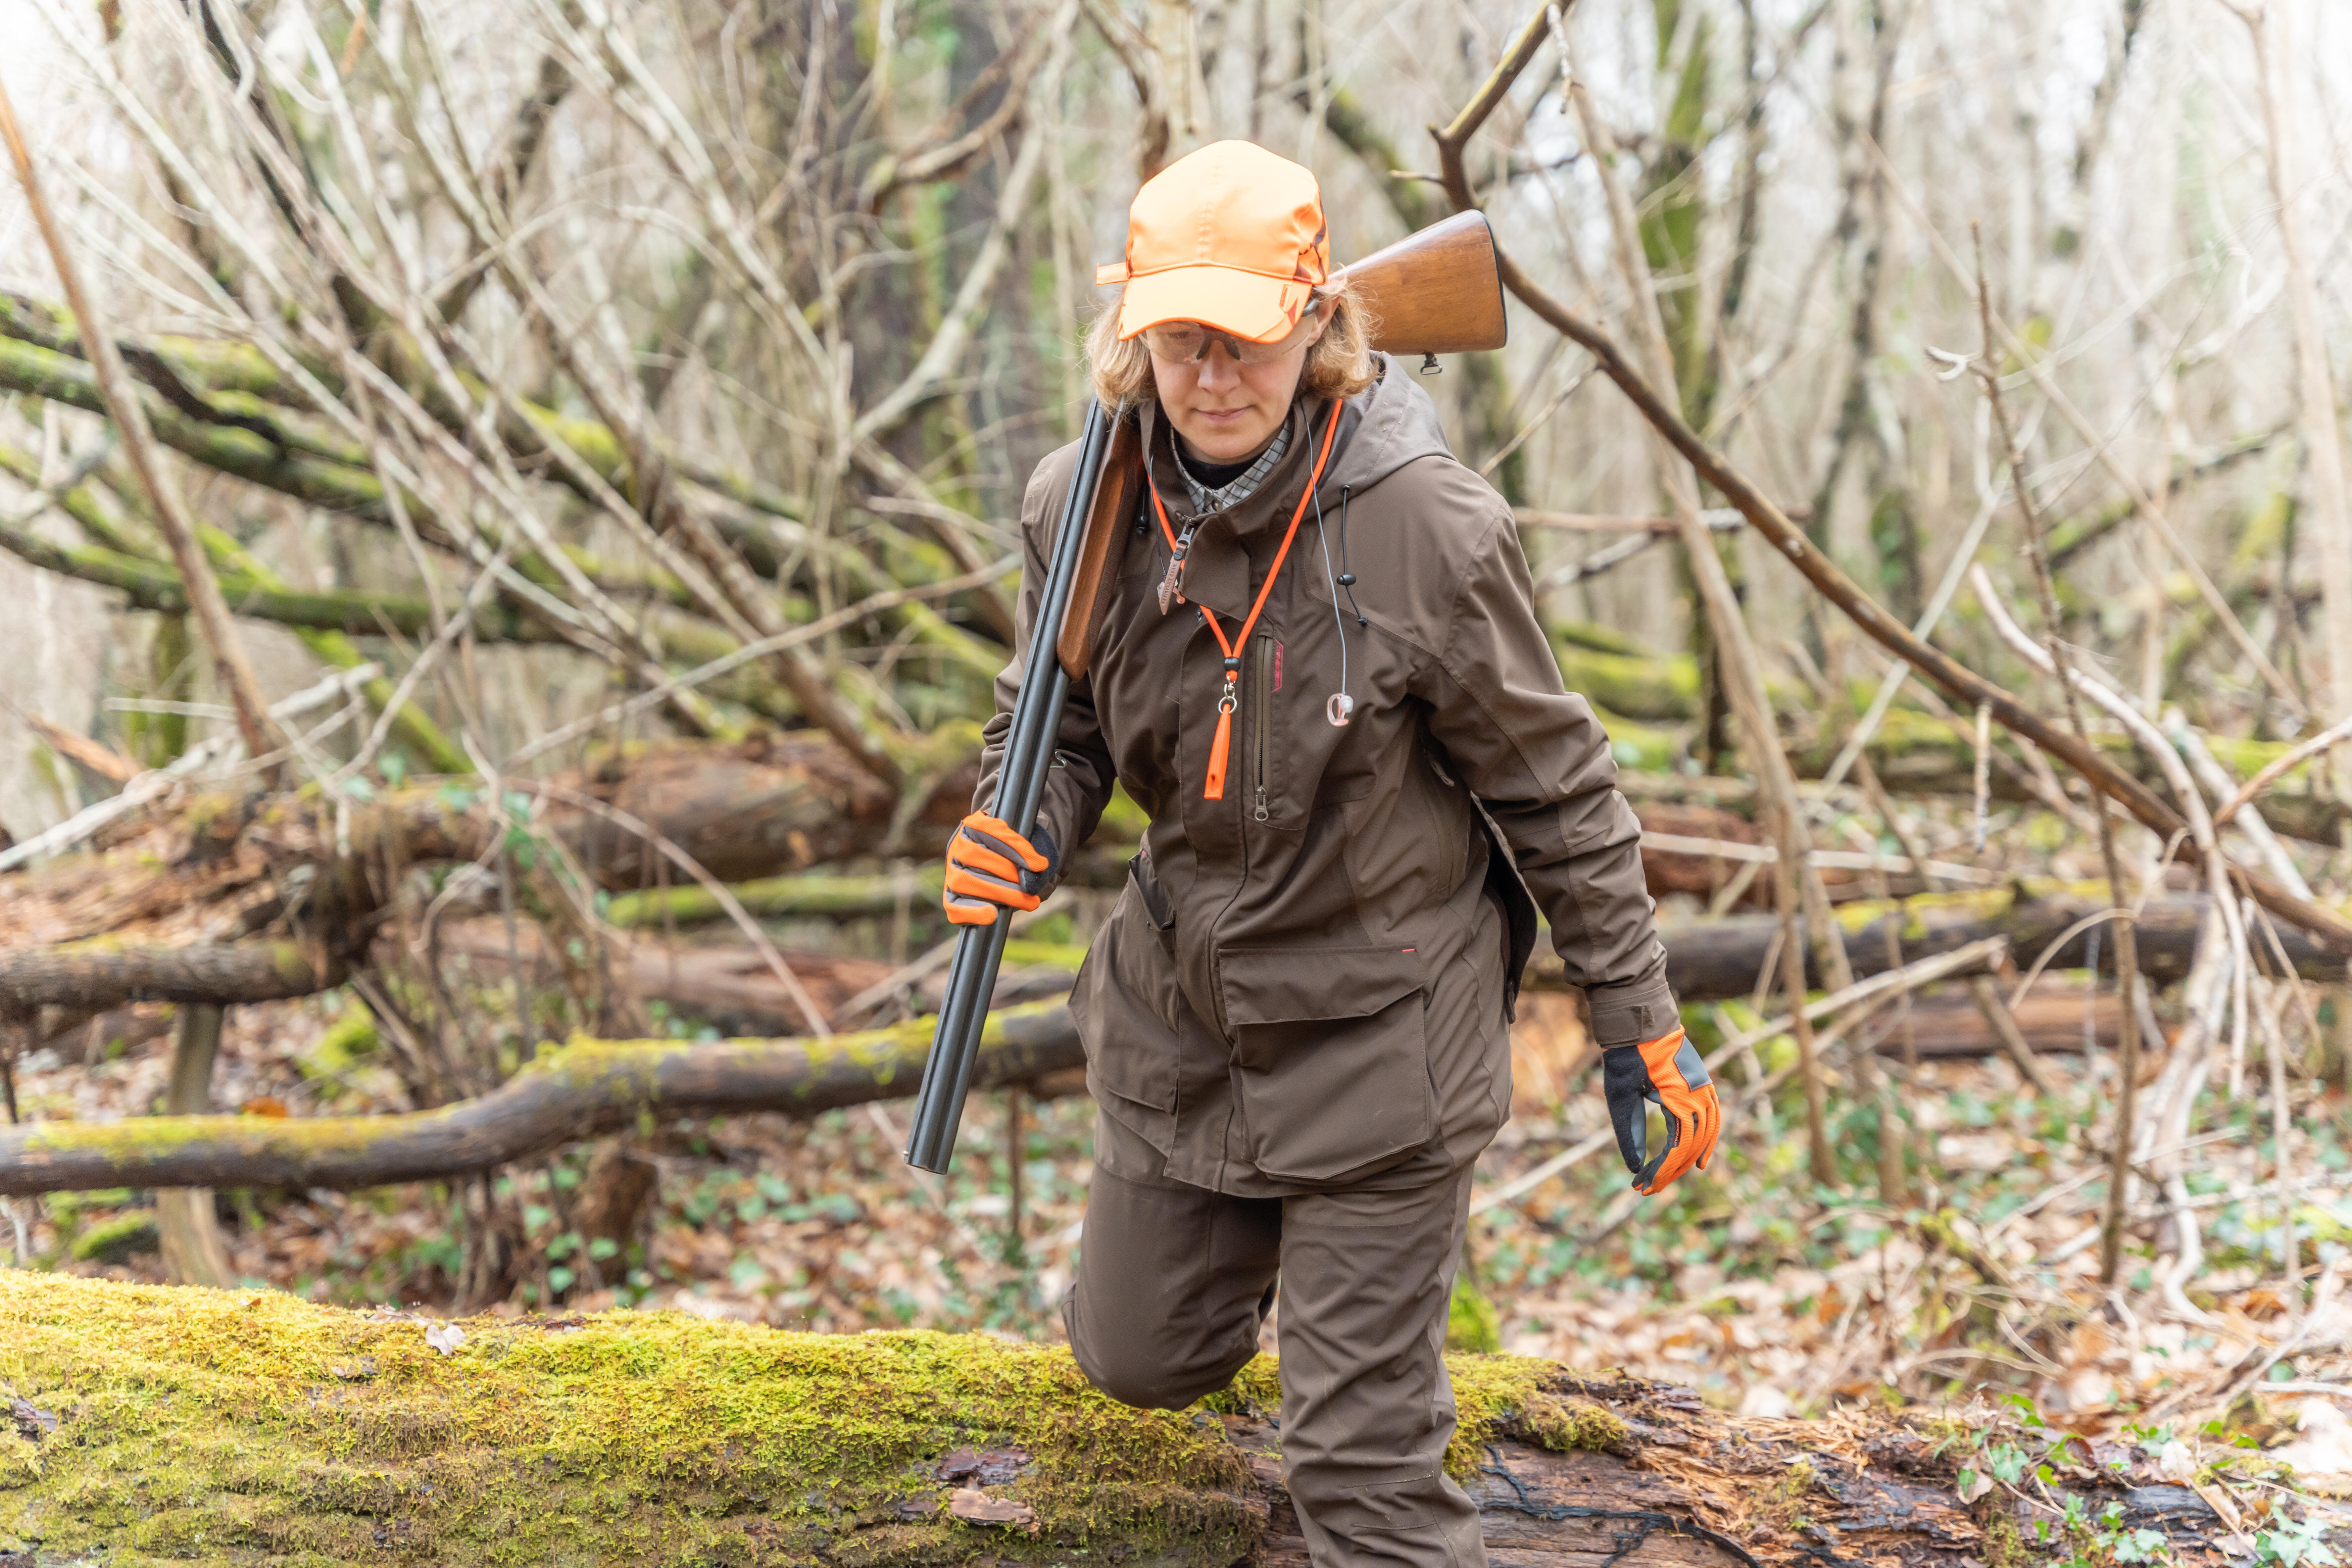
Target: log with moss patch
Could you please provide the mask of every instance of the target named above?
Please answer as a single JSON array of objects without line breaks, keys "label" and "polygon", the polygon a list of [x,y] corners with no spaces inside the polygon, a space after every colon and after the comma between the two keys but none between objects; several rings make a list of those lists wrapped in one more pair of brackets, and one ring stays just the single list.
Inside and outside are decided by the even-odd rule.
[{"label": "log with moss patch", "polygon": [[[0,1270],[0,1560],[26,1568],[168,1560],[212,1568],[258,1562],[616,1564],[957,1563],[1305,1568],[1305,1544],[1281,1477],[1276,1363],[1261,1356],[1223,1393],[1182,1412],[1131,1410],[1090,1389],[1065,1349],[928,1331],[821,1336],[653,1312],[444,1325],[398,1311],[321,1308],[279,1293],[131,1286]],[[1974,1429],[1864,1406],[1832,1425],[1726,1417],[1685,1389],[1502,1354],[1449,1356],[1460,1419],[1446,1465],[1476,1502],[1491,1561],[1543,1568],[1770,1568],[1811,1562],[1959,1568],[2032,1531],[2042,1504],[2003,1491],[1964,1503],[1957,1477],[1982,1442],[2020,1436],[1996,1419]],[[2175,1551],[2199,1551],[2223,1529],[2193,1490],[2148,1483],[2141,1462],[2122,1470],[2068,1466],[2053,1485],[2116,1527],[2159,1530]]]},{"label": "log with moss patch", "polygon": [[[106,1122],[48,1121],[0,1128],[0,1194],[120,1187],[356,1188],[486,1170],[664,1114],[781,1110],[803,1115],[912,1093],[921,1076],[936,1020],[922,1017],[898,1026],[829,1038],[698,1042],[578,1039],[541,1056],[488,1095],[425,1111],[358,1117],[164,1116]],[[972,1081],[977,1088],[1027,1080],[1083,1063],[1083,1052],[1066,1007],[1042,1005],[997,1011],[988,1021]]]}]

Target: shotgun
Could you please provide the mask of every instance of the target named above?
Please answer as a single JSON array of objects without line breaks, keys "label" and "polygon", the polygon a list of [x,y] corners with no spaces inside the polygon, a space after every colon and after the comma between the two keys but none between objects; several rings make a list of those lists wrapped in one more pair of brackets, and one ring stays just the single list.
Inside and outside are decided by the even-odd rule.
[{"label": "shotgun", "polygon": [[[1064,503],[1006,742],[993,814],[1025,837],[1034,827],[1068,688],[1087,673],[1117,577],[1115,554],[1140,498],[1143,457],[1138,423],[1125,408],[1106,410],[1089,396],[1070,489]],[[1468,211],[1419,231],[1345,269],[1373,325],[1373,347],[1398,356],[1423,355],[1424,372],[1436,369],[1435,355],[1500,348],[1507,339],[1503,297],[1490,230],[1483,215]],[[905,1161],[940,1174],[948,1171],[1011,921],[1008,910],[989,925],[961,928],[918,1097]]]}]

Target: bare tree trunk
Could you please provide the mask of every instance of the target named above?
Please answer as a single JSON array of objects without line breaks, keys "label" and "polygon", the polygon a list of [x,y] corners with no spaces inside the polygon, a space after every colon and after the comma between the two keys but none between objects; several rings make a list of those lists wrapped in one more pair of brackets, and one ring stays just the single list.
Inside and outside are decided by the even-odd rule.
[{"label": "bare tree trunk", "polygon": [[2303,193],[2302,121],[2286,4],[2238,5],[2253,39],[2265,132],[2268,176],[2277,212],[2295,348],[2297,394],[2309,467],[2310,524],[2316,536],[2325,607],[2331,705],[2338,713],[2352,706],[2352,509],[2348,509],[2345,459],[2308,239],[2298,198]]},{"label": "bare tree trunk", "polygon": [[[155,1196],[162,1256],[169,1276],[174,1283],[226,1289],[236,1280],[218,1226],[211,1187],[165,1188]],[[221,1006],[194,1003],[179,1008],[165,1110],[172,1116],[202,1116],[211,1111],[210,1082],[217,1057],[225,1015]]]}]

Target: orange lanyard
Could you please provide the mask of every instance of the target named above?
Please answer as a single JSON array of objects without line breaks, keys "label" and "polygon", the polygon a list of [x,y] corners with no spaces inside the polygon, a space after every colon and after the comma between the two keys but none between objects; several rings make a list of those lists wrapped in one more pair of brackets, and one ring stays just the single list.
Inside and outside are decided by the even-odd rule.
[{"label": "orange lanyard", "polygon": [[[1204,782],[1203,799],[1222,800],[1230,752],[1233,714],[1236,709],[1240,651],[1256,623],[1313,497],[1332,448],[1340,410],[1339,401],[1334,399],[1321,447],[1306,487],[1276,556],[1253,605],[1234,638],[1227,638],[1214,612],[1204,605],[1197,605],[1223,654],[1224,689],[1218,702],[1218,717]],[[1181,561],[1186,552],[1171,524],[1147,461],[1146,475],[1154,510],[1175,560]]]}]

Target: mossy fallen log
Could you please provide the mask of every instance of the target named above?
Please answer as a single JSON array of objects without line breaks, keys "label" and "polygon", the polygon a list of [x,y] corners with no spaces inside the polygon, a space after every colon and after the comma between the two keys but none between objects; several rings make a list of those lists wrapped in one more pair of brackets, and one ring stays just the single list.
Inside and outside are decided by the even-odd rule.
[{"label": "mossy fallen log", "polygon": [[[1277,1363],[1262,1355],[1226,1391],[1186,1411],[1134,1411],[1092,1391],[1063,1348],[920,1331],[824,1336],[651,1312],[445,1324],[397,1311],[349,1312],[273,1293],[134,1286],[0,1270],[0,1560],[16,1568],[170,1561],[204,1566],[399,1561],[463,1568],[499,1564],[1117,1564],[1129,1568],[1304,1567],[1305,1547],[1280,1472]],[[1460,1422],[1446,1464],[1477,1503],[1491,1561],[1547,1568],[1756,1568],[1899,1561],[1910,1568],[2017,1561],[2042,1508],[2002,1491],[1965,1503],[1957,1479],[1980,1443],[2015,1436],[1993,1417],[1981,1429],[1879,1409],[1850,1409],[1827,1421],[1740,1420],[1706,1408],[1689,1390],[1518,1356],[1450,1355]],[[2175,1552],[2200,1550],[2223,1529],[2194,1490],[2147,1483],[2131,1461],[2051,1472],[2085,1515],[2160,1531]]]},{"label": "mossy fallen log", "polygon": [[[817,873],[753,879],[733,885],[730,890],[745,910],[757,916],[842,917],[892,914],[903,895],[918,906],[932,903],[940,897],[942,866],[929,864],[902,879],[893,874],[835,875]],[[698,885],[627,892],[612,897],[604,914],[611,925],[625,929],[719,922],[730,917],[713,894]]]},{"label": "mossy fallen log", "polygon": [[[937,1020],[925,1017],[821,1041],[808,1038],[709,1041],[576,1039],[543,1053],[488,1095],[425,1111],[342,1118],[297,1118],[229,1115],[143,1117],[111,1122],[47,1121],[0,1127],[0,1195],[116,1187],[356,1188],[486,1170],[662,1114],[777,1110],[801,1115],[914,1093]],[[985,1027],[972,1081],[975,1089],[1026,1080],[1083,1064],[1083,1052],[1066,1007],[1041,1003],[992,1013]]]}]

